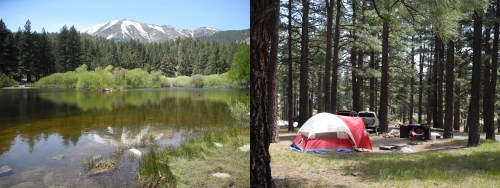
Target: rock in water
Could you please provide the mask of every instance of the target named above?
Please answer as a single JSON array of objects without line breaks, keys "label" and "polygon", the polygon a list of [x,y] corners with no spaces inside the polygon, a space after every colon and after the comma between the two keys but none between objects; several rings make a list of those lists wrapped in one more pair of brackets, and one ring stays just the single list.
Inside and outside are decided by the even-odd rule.
[{"label": "rock in water", "polygon": [[249,144],[245,144],[247,145],[244,145],[241,147],[238,148],[243,152],[247,152],[250,151],[250,145]]},{"label": "rock in water", "polygon": [[220,173],[218,172],[211,175],[213,176],[221,178],[227,178],[231,177],[231,175],[226,173]]},{"label": "rock in water", "polygon": [[56,155],[52,157],[52,159],[57,160],[62,160],[64,157],[64,155],[60,154],[58,155]]},{"label": "rock in water", "polygon": [[214,142],[214,145],[219,148],[223,147],[223,145],[219,143]]},{"label": "rock in water", "polygon": [[134,154],[134,155],[141,156],[142,154],[142,152],[134,148],[132,148],[128,150]]},{"label": "rock in water", "polygon": [[0,177],[12,175],[13,173],[13,171],[9,166],[5,165],[1,167],[0,170]]}]

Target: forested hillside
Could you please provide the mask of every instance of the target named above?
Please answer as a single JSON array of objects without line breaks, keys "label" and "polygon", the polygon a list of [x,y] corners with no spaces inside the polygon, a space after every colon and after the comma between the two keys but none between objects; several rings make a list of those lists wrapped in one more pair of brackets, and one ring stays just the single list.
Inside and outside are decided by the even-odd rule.
[{"label": "forested hillside", "polygon": [[19,28],[18,32],[13,32],[6,28],[4,22],[0,19],[0,72],[20,82],[24,79],[28,82],[34,82],[45,76],[58,72],[73,71],[82,64],[86,64],[90,70],[109,65],[128,69],[141,68],[149,72],[154,71],[159,71],[167,77],[171,77],[184,75],[189,76],[197,74],[207,75],[224,73],[229,70],[234,55],[238,48],[238,42],[233,39],[232,35],[228,38],[220,35],[213,40],[208,38],[204,39],[186,38],[167,41],[159,43],[144,43],[134,40],[126,42],[118,42],[99,37],[92,36],[78,32],[76,28],[64,26],[59,33],[48,33],[44,30],[40,33],[31,31],[31,22],[28,20],[23,28]]}]

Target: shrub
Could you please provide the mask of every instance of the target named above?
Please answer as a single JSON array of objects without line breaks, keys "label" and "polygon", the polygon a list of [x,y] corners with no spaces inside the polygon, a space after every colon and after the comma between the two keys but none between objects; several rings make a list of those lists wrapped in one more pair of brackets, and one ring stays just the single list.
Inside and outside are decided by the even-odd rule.
[{"label": "shrub", "polygon": [[196,88],[203,88],[204,84],[203,80],[204,80],[203,76],[201,75],[195,75],[191,77],[191,85],[195,87]]},{"label": "shrub", "polygon": [[171,84],[171,86],[176,87],[190,87],[190,82],[191,78],[187,76],[180,76],[173,78],[169,78],[169,80]]},{"label": "shrub", "polygon": [[65,73],[58,73],[52,74],[41,79],[37,82],[36,81],[36,86],[42,88],[75,88],[78,81],[78,76],[75,72],[69,71]]},{"label": "shrub", "polygon": [[231,113],[231,114],[237,121],[241,126],[249,126],[250,122],[250,108],[249,104],[245,104],[245,103],[238,101],[236,101],[232,103],[231,102],[227,102],[227,104]]},{"label": "shrub", "polygon": [[156,71],[149,74],[149,77],[150,87],[159,88],[157,87],[162,87],[162,83],[161,78],[162,76],[160,71]]},{"label": "shrub", "polygon": [[19,86],[19,83],[5,74],[4,73],[0,73],[0,87],[9,87],[13,86],[15,87]]},{"label": "shrub", "polygon": [[111,88],[115,89],[117,88],[112,75],[111,73],[101,70],[102,71],[98,71],[84,72],[80,74],[79,75],[78,81],[75,87],[79,89],[96,91],[102,90],[105,88]]}]

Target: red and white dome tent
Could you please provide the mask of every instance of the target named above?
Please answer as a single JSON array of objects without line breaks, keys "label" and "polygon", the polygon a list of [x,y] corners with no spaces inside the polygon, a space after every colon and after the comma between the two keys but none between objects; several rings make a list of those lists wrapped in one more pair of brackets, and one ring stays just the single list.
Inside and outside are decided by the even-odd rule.
[{"label": "red and white dome tent", "polygon": [[368,150],[372,150],[372,146],[368,132],[365,127],[363,120],[359,117],[352,117],[336,115],[328,113],[319,113],[305,122],[303,126],[299,129],[297,137],[294,140],[290,148],[297,151],[311,153],[322,153],[336,151],[343,149]]}]

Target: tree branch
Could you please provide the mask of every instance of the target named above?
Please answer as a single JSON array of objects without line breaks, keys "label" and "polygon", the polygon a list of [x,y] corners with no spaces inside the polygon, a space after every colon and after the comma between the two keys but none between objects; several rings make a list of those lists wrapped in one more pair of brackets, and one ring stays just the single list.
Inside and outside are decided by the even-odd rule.
[{"label": "tree branch", "polygon": [[386,21],[390,21],[390,20],[381,15],[376,5],[376,0],[373,0],[373,5],[376,12],[378,16],[382,19]]}]

